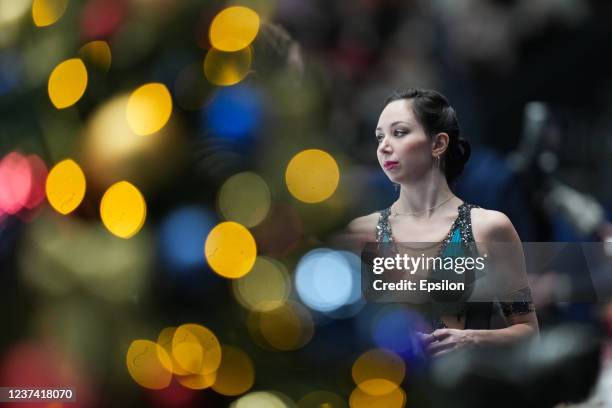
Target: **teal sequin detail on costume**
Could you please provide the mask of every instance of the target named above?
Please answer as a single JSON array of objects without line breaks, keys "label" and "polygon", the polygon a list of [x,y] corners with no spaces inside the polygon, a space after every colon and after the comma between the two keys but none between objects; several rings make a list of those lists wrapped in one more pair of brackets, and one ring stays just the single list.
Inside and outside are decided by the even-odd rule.
[{"label": "teal sequin detail on costume", "polygon": [[[465,256],[467,248],[462,245],[457,245],[463,243],[467,244],[474,242],[470,213],[472,208],[477,208],[478,206],[472,204],[462,203],[458,208],[458,214],[445,238],[441,243],[438,254],[442,257],[454,257]],[[465,308],[463,303],[445,304],[440,304],[432,303],[433,310],[430,317],[430,321],[433,329],[446,327],[440,316],[442,310],[454,309],[453,314],[460,318],[465,312]],[[382,243],[390,243],[394,242],[391,227],[389,220],[390,212],[390,208],[381,210],[376,232],[377,242]]]},{"label": "teal sequin detail on costume", "polygon": [[[439,256],[444,257],[457,257],[466,255],[466,251],[471,252],[469,256],[476,256],[475,249],[472,245],[457,245],[460,244],[471,244],[475,242],[472,230],[471,217],[471,208],[480,208],[476,205],[464,203],[458,207],[458,215],[451,227],[448,234],[441,244],[439,252]],[[513,300],[510,302],[498,302],[504,315],[508,317],[530,313],[535,310],[529,286],[510,294]],[[381,211],[376,232],[377,242],[382,243],[392,243],[394,241],[389,220],[390,212],[390,207]],[[433,329],[447,327],[439,316],[442,314],[450,314],[442,311],[441,306],[449,306],[449,304],[435,303],[434,301],[430,319]],[[456,308],[455,314],[459,317],[465,313],[465,303],[455,304]],[[469,251],[471,247],[474,251]]]},{"label": "teal sequin detail on costume", "polygon": [[[444,252],[449,243],[458,244],[462,242],[467,243],[474,242],[472,231],[470,212],[472,208],[478,208],[478,206],[471,204],[463,203],[458,208],[458,215],[452,225],[446,238],[442,241],[441,254]],[[390,207],[379,212],[380,214],[376,232],[377,242],[382,243],[390,243],[394,241],[389,220],[390,212]],[[451,253],[446,256],[453,256]]]}]

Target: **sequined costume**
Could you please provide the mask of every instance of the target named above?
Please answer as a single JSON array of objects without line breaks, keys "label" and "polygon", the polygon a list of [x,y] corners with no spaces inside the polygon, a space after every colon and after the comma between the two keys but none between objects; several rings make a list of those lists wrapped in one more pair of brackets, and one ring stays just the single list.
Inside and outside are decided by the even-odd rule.
[{"label": "sequined costume", "polygon": [[[493,309],[493,302],[457,302],[451,303],[431,302],[428,306],[426,314],[433,330],[446,327],[441,318],[442,315],[456,315],[458,320],[465,315],[465,329],[490,329],[491,314]],[[457,253],[458,248],[474,247],[471,245],[461,245],[475,242],[472,229],[471,218],[471,209],[479,207],[472,204],[462,203],[458,208],[458,215],[454,221],[447,235],[440,245],[438,256],[444,257],[462,256],[466,253]],[[532,301],[530,289],[526,287],[512,294],[512,302],[497,302],[506,318],[516,315],[522,315],[534,311],[534,306]],[[391,213],[389,208],[381,210],[377,225],[376,238],[378,243],[394,243],[389,217]]]}]

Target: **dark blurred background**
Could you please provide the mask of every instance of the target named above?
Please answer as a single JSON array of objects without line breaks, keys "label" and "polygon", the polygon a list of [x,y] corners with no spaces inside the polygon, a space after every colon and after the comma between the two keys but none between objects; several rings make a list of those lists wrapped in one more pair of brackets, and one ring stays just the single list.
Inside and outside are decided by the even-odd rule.
[{"label": "dark blurred background", "polygon": [[[454,189],[466,201],[507,213],[523,241],[611,242],[612,189],[609,180],[612,163],[612,60],[609,56],[612,6],[608,1],[566,0],[365,0],[345,1],[301,0],[185,1],[159,0],[0,0],[0,253],[0,303],[4,315],[0,339],[0,385],[71,385],[80,390],[76,406],[279,406],[435,406],[446,404],[428,396],[450,381],[433,375],[424,389],[414,386],[429,375],[414,343],[414,332],[424,324],[406,305],[365,305],[359,291],[359,259],[353,254],[323,249],[351,219],[389,206],[396,193],[376,162],[374,130],[386,95],[401,87],[433,88],[446,95],[458,113],[462,134],[472,145],[472,156]],[[156,342],[161,330],[194,322],[210,330],[221,344],[238,348],[246,357],[228,365],[216,385],[207,384],[202,373],[173,371],[151,379],[148,371],[130,371],[130,347],[137,338]],[[238,221],[258,245],[254,269],[242,278],[213,271],[204,249],[211,230],[225,221]],[[110,186],[124,179],[135,185],[146,203],[146,219],[129,240],[116,237],[99,212],[100,202]],[[612,315],[605,304],[558,304],[548,299],[536,299],[543,331],[572,322],[604,344]],[[68,216],[55,212],[46,177],[56,164],[69,157],[81,167],[87,184],[83,200]],[[158,95],[149,100],[154,113],[144,123],[160,123],[150,135],[137,135],[124,109],[136,89],[149,83],[162,84],[170,96],[171,115],[163,120]],[[238,18],[221,34],[243,38],[254,25],[254,36],[232,50],[223,50],[210,32],[215,16],[230,6],[248,6],[259,19]],[[599,341],[583,350],[575,342],[564,348],[587,373],[596,377]],[[70,71],[54,89],[50,76],[61,62],[79,57],[87,73],[85,85]],[[77,93],[80,85],[84,92],[65,107],[57,108],[55,92]],[[317,149],[309,164],[291,168],[292,158],[308,149]],[[609,376],[603,372],[595,400],[609,394]],[[540,393],[548,397],[557,391],[543,372]],[[370,395],[357,385],[362,379],[381,380]],[[568,331],[561,331],[537,353],[555,348]],[[226,257],[243,256],[240,237]],[[556,283],[534,276],[543,293]],[[392,358],[366,352],[372,349],[393,350]],[[500,389],[511,394],[523,384],[513,383]],[[152,391],[152,381],[171,385]],[[576,392],[585,398],[591,383]]]}]

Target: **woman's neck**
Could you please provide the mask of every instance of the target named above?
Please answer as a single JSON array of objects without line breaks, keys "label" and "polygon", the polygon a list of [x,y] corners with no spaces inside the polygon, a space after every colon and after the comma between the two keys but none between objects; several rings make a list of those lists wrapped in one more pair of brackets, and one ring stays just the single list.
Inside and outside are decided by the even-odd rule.
[{"label": "woman's neck", "polygon": [[[451,197],[455,196],[450,189],[444,175],[440,173],[440,177],[424,177],[417,180],[410,180],[410,182],[402,183],[398,200],[393,204],[392,212],[399,214],[410,214],[414,213],[415,217],[429,217],[435,212],[450,205],[450,202],[455,202]],[[432,183],[432,179],[437,181]]]}]

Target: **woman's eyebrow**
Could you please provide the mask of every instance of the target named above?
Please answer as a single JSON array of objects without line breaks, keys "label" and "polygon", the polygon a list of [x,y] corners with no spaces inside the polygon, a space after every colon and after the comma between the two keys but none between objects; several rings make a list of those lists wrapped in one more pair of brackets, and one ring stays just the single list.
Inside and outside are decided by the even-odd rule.
[{"label": "woman's eyebrow", "polygon": [[[404,121],[396,121],[392,123],[391,123],[390,127],[392,127],[398,124],[403,123],[409,126],[412,125],[408,122]],[[382,130],[382,128],[380,127],[378,127],[374,130]]]}]

